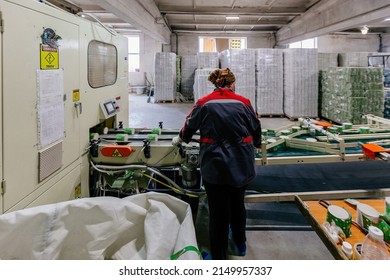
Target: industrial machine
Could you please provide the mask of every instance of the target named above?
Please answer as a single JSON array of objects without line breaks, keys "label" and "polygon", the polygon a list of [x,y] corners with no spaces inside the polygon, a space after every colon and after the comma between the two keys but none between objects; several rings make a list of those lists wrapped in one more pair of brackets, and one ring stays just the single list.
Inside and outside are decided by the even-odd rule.
[{"label": "industrial machine", "polygon": [[98,23],[64,11],[39,1],[31,0],[0,0],[1,24],[0,48],[1,54],[1,70],[0,81],[2,93],[0,108],[1,124],[0,151],[1,167],[0,171],[1,185],[0,214],[24,208],[89,196],[89,167],[88,152],[90,128],[103,124],[111,128],[117,127],[120,121],[126,126],[128,119],[127,88],[128,84],[127,39],[102,26]]},{"label": "industrial machine", "polygon": [[[177,147],[171,146],[171,140],[179,130],[167,130],[160,126],[154,129],[128,129],[128,115],[127,88],[128,84],[127,39],[100,24],[63,11],[39,1],[29,0],[0,0],[1,23],[0,50],[2,54],[0,83],[2,87],[0,154],[2,168],[0,169],[1,185],[0,213],[82,197],[107,195],[124,196],[152,190],[196,199],[204,195],[198,167],[199,147],[197,136],[188,144]],[[388,160],[386,149],[390,135],[390,124],[388,120],[365,114],[367,125],[355,126],[351,124],[338,126],[303,118],[293,125],[276,131],[264,131],[262,148],[256,152],[256,165],[262,165],[357,161],[378,158]],[[379,145],[382,149],[373,148],[373,144]]]},{"label": "industrial machine", "polygon": [[[110,129],[102,127],[93,131],[91,135],[90,158],[93,174],[90,192],[96,196],[107,195],[124,196],[147,191],[160,191],[192,197],[200,197],[204,195],[198,167],[199,144],[196,139],[198,135],[188,144],[177,147],[171,145],[171,139],[178,134],[180,130],[167,130],[160,127],[152,129],[136,129],[132,128]],[[339,125],[307,118],[300,118],[296,123],[276,130],[263,129],[263,141],[262,148],[256,151],[256,164],[260,166],[271,165],[343,162],[362,161],[377,159],[389,161],[390,155],[385,148],[390,145],[390,121],[373,115],[361,115],[366,124],[354,125],[347,122]],[[248,195],[246,201],[255,202],[261,201],[264,197],[260,195]],[[276,194],[265,198],[267,201],[274,200],[280,200],[283,194]],[[293,200],[293,196],[289,195],[285,200]],[[346,192],[337,194],[344,196]],[[385,189],[383,194],[390,192]]]}]

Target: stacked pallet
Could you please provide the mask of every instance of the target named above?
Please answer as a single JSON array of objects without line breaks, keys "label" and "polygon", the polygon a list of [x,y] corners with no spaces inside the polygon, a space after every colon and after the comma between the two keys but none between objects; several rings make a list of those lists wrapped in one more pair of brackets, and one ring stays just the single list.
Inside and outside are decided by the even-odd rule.
[{"label": "stacked pallet", "polygon": [[316,49],[285,49],[284,52],[284,112],[286,116],[290,118],[307,117],[318,117],[318,54]]},{"label": "stacked pallet", "polygon": [[176,91],[179,92],[180,92],[181,76],[181,56],[178,56],[177,54],[176,59]]},{"label": "stacked pallet", "polygon": [[383,72],[382,68],[372,67],[340,67],[333,68],[323,71],[322,80],[322,89],[323,95],[321,116],[338,123],[349,122],[356,124],[360,124],[364,122],[361,117],[361,114],[372,114],[383,117],[384,105]]},{"label": "stacked pallet", "polygon": [[160,52],[155,54],[155,79],[154,100],[155,102],[168,101],[174,101],[176,96],[176,53]]},{"label": "stacked pallet", "polygon": [[350,52],[346,53],[339,53],[338,56],[338,66],[343,67],[367,67],[368,65],[368,56],[372,53],[368,52]]},{"label": "stacked pallet", "polygon": [[218,52],[201,52],[197,53],[197,68],[199,69],[208,68],[212,68],[216,69],[219,68],[219,56]]},{"label": "stacked pallet", "polygon": [[387,119],[390,119],[390,88],[385,88],[384,91],[384,108],[383,117]]},{"label": "stacked pallet", "polygon": [[195,75],[195,71],[197,67],[197,56],[195,55],[183,55],[181,58],[181,94],[187,97],[192,97],[193,95],[194,79]]},{"label": "stacked pallet", "polygon": [[319,77],[318,75],[319,81],[319,86],[318,107],[318,113],[322,111],[321,103],[322,105],[322,83],[321,85],[322,77],[322,71],[332,67],[337,67],[338,65],[338,54],[336,53],[318,53],[318,63]]},{"label": "stacked pallet", "polygon": [[229,68],[234,74],[236,78],[235,91],[239,94],[246,97],[250,100],[252,105],[255,106],[256,102],[256,88],[255,69],[256,51],[253,49],[228,49],[220,53],[220,61],[222,69]]},{"label": "stacked pallet", "polygon": [[337,67],[338,65],[338,54],[336,53],[318,53],[318,70],[320,71],[325,70],[331,67]]},{"label": "stacked pallet", "polygon": [[214,86],[208,79],[209,76],[211,72],[215,70],[215,68],[206,68],[202,69],[196,69],[195,71],[194,84],[194,102],[197,102],[199,98],[208,94],[214,91],[215,87]]},{"label": "stacked pallet", "polygon": [[283,51],[280,49],[256,49],[255,69],[256,83],[256,103],[257,113],[261,115],[284,115],[283,108]]}]

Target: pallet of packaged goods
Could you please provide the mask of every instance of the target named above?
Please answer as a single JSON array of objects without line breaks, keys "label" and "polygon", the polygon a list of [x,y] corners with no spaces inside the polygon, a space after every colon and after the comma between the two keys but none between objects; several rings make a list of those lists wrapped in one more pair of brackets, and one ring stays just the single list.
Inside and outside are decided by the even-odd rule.
[{"label": "pallet of packaged goods", "polygon": [[368,56],[372,53],[370,52],[350,52],[346,53],[339,53],[338,56],[338,66],[341,67],[367,67],[368,65]]},{"label": "pallet of packaged goods", "polygon": [[180,84],[181,91],[180,91],[183,96],[188,97],[193,97],[193,88],[195,76],[195,71],[197,68],[197,56],[195,55],[183,55],[181,58],[181,86]]},{"label": "pallet of packaged goods", "polygon": [[258,114],[265,117],[273,117],[284,116],[283,107],[283,51],[280,49],[271,49],[263,48],[261,49],[256,49],[255,70],[256,92],[256,106]]},{"label": "pallet of packaged goods", "polygon": [[198,52],[197,55],[197,69],[211,68],[215,69],[219,68],[219,53],[217,52]]},{"label": "pallet of packaged goods", "polygon": [[322,93],[321,116],[338,123],[343,123],[347,122],[355,124],[363,124],[364,120],[361,118],[361,114],[373,114],[377,116],[383,116],[384,104],[383,70],[379,67],[336,67],[323,71],[322,80]]},{"label": "pallet of packaged goods", "polygon": [[334,67],[338,67],[338,53],[329,53],[319,52],[318,55],[318,69],[319,71],[328,69],[329,68]]},{"label": "pallet of packaged goods", "polygon": [[208,79],[209,76],[211,72],[215,70],[214,68],[206,68],[202,69],[196,69],[195,71],[194,84],[194,102],[197,102],[199,98],[200,98],[214,91],[215,87],[214,86]]},{"label": "pallet of packaged goods", "polygon": [[160,52],[155,54],[155,81],[154,98],[154,102],[159,102],[165,100],[175,100],[176,94],[177,83],[176,78],[176,54],[167,52]]},{"label": "pallet of packaged goods", "polygon": [[284,63],[284,99],[283,106],[285,115],[289,118],[309,117],[313,118],[318,117],[318,54],[316,49],[283,49]]},{"label": "pallet of packaged goods", "polygon": [[385,88],[384,91],[384,108],[383,117],[387,119],[390,119],[390,88]]},{"label": "pallet of packaged goods", "polygon": [[229,49],[221,52],[220,55],[220,63],[222,69],[229,68],[234,74],[236,78],[235,87],[235,92],[247,98],[251,101],[252,106],[255,106],[256,102],[256,92],[255,69],[255,61],[256,53],[255,49]]}]

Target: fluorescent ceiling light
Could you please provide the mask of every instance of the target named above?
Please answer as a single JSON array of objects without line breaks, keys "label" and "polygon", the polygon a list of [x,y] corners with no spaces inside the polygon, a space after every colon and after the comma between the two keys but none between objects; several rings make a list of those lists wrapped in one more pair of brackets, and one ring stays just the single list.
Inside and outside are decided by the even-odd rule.
[{"label": "fluorescent ceiling light", "polygon": [[231,19],[235,19],[235,20],[239,19],[239,16],[226,16],[227,21],[228,20]]},{"label": "fluorescent ceiling light", "polygon": [[366,24],[361,30],[361,33],[364,35],[368,33],[369,28],[368,28]]},{"label": "fluorescent ceiling light", "polygon": [[383,21],[390,21],[390,16],[389,18],[387,18]]}]

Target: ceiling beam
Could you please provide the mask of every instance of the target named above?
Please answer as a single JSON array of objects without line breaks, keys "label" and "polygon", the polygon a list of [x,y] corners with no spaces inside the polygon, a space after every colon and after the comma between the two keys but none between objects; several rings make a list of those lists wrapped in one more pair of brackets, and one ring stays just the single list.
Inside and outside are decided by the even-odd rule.
[{"label": "ceiling beam", "polygon": [[289,24],[288,23],[287,21],[268,21],[246,20],[241,20],[237,21],[233,20],[232,21],[218,20],[169,20],[169,24],[172,26],[177,25],[183,26],[181,25],[200,25],[198,26],[206,25],[213,26],[224,25],[245,26],[273,26],[277,25],[277,26]]},{"label": "ceiling beam", "polygon": [[295,7],[287,8],[281,8],[277,7],[269,9],[268,7],[262,8],[255,7],[247,8],[242,8],[236,7],[232,8],[224,7],[199,7],[177,6],[159,5],[158,8],[162,14],[184,14],[207,15],[246,15],[269,16],[296,16],[304,13],[307,10],[304,8]]},{"label": "ceiling beam", "polygon": [[94,0],[94,3],[100,6],[104,9],[120,18],[124,21],[129,23],[133,26],[139,29],[152,38],[165,44],[170,44],[170,37],[171,33],[168,26],[163,23],[158,23],[156,19],[159,15],[161,18],[161,14],[155,16],[150,10],[146,10],[145,3],[149,5],[153,3],[149,0],[145,1],[142,6],[138,1],[134,0]]},{"label": "ceiling beam", "polygon": [[210,30],[186,30],[179,29],[175,30],[175,33],[183,35],[188,35],[195,34],[200,35],[198,34],[207,35],[211,35],[214,37],[223,36],[227,34],[237,34],[238,36],[243,35],[248,35],[246,36],[255,35],[274,34],[274,32],[270,31],[247,31],[239,30],[241,31],[233,30],[226,30],[222,31]]},{"label": "ceiling beam", "polygon": [[369,1],[363,0],[329,0],[327,1],[321,1],[310,9],[304,14],[297,18],[287,25],[281,28],[276,34],[277,44],[282,45],[302,40],[316,37],[366,24],[375,20],[385,19],[390,13],[390,5],[388,0],[373,0]]}]

